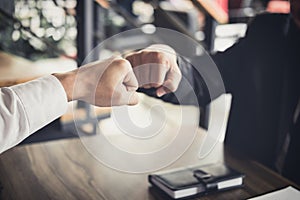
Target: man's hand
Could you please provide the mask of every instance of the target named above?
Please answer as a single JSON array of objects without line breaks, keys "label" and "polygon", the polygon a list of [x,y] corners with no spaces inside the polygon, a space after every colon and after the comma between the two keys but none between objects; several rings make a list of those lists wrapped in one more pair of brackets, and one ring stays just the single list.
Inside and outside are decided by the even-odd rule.
[{"label": "man's hand", "polygon": [[130,64],[127,60],[120,58],[111,58],[106,60],[90,63],[70,72],[61,74],[53,74],[58,78],[62,84],[65,90],[67,95],[68,101],[77,100],[81,100],[94,105],[99,106],[107,106],[130,105],[134,105],[138,103],[138,97],[136,91],[138,87],[138,83],[133,72]]},{"label": "man's hand", "polygon": [[152,45],[145,49],[131,54],[125,57],[131,64],[136,77],[138,81],[140,87],[148,89],[149,88],[157,88],[156,92],[157,96],[161,97],[165,94],[171,92],[175,92],[180,82],[182,76],[179,68],[177,64],[177,60],[176,53],[172,48],[166,45]]}]

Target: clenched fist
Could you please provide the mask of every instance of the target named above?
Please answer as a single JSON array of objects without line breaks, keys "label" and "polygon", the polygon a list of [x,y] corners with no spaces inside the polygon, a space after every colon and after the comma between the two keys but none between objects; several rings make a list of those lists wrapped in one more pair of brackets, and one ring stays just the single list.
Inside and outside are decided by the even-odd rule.
[{"label": "clenched fist", "polygon": [[147,48],[140,51],[136,52],[130,54],[125,57],[131,64],[139,85],[139,87],[146,88],[157,88],[156,91],[157,96],[162,96],[167,93],[171,92],[175,92],[180,82],[182,76],[179,68],[177,64],[177,59],[175,51],[171,47],[164,45],[156,44],[158,45],[152,45]]},{"label": "clenched fist", "polygon": [[109,106],[130,105],[134,105],[138,103],[138,97],[136,91],[138,87],[138,83],[131,66],[127,60],[120,58],[112,58],[102,61],[98,61],[91,63],[85,65],[73,71],[67,73],[59,74],[54,74],[61,82],[66,92],[69,101],[74,100],[81,100],[94,105],[99,106]]}]

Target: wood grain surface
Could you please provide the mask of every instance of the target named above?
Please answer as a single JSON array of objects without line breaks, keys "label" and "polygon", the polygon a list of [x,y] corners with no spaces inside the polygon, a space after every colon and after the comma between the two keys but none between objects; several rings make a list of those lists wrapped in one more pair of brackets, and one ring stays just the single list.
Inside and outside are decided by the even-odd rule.
[{"label": "wood grain surface", "polygon": [[[2,188],[1,193],[1,199],[104,199],[113,200],[126,199],[130,200],[155,199],[166,199],[167,197],[157,191],[150,186],[147,180],[147,174],[129,174],[111,169],[102,164],[93,157],[85,148],[79,139],[70,139],[16,147],[4,153],[0,156],[0,179]],[[226,150],[225,159],[228,164],[233,167],[246,174],[245,185],[243,188],[231,190],[198,198],[199,199],[243,199],[275,190],[293,184],[287,180],[256,162],[239,157]],[[191,160],[196,160],[195,164],[203,164],[210,161],[198,160],[194,158],[195,154],[193,153],[197,147],[197,140],[185,154],[185,155],[168,168],[173,168],[187,164],[191,164]],[[223,145],[219,145],[212,157],[222,157]]]}]

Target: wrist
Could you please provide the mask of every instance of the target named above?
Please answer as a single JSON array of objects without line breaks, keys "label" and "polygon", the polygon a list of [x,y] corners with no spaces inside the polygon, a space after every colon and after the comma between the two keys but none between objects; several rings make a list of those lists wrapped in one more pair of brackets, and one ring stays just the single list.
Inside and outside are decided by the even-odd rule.
[{"label": "wrist", "polygon": [[54,76],[59,80],[63,87],[65,91],[67,98],[68,101],[71,101],[76,99],[76,98],[73,94],[74,85],[75,81],[75,72],[73,71],[65,73],[59,73],[51,74]]}]

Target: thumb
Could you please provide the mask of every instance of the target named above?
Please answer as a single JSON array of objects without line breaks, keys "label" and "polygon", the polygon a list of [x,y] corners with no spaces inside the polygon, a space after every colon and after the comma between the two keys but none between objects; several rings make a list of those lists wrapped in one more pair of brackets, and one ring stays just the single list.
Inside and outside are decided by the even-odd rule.
[{"label": "thumb", "polygon": [[[123,84],[125,87],[126,92],[125,90],[124,97],[128,100],[127,101],[126,103],[129,105],[136,105],[138,103],[139,99],[138,95],[136,91],[138,88],[138,82],[134,73],[132,69],[131,68],[124,78],[123,83]],[[125,93],[126,93],[128,94],[125,95]]]},{"label": "thumb", "polygon": [[166,78],[162,86],[157,89],[156,92],[157,96],[160,97],[166,94],[171,92],[175,92],[177,89],[181,80],[182,74],[181,76],[181,71],[180,71],[178,66],[176,65],[178,64],[174,64],[175,67],[172,67],[168,73],[167,72]]},{"label": "thumb", "polygon": [[132,92],[130,95],[128,105],[132,105],[130,106],[138,104],[139,100],[139,98],[137,92]]},{"label": "thumb", "polygon": [[166,90],[167,89],[163,86],[159,86],[161,87],[157,88],[156,93],[157,96],[160,97],[161,97],[169,92],[170,91]]},{"label": "thumb", "polygon": [[136,91],[138,88],[138,82],[136,77],[132,69],[126,74],[126,76],[124,78],[123,83],[125,86],[128,92],[129,91]]}]

